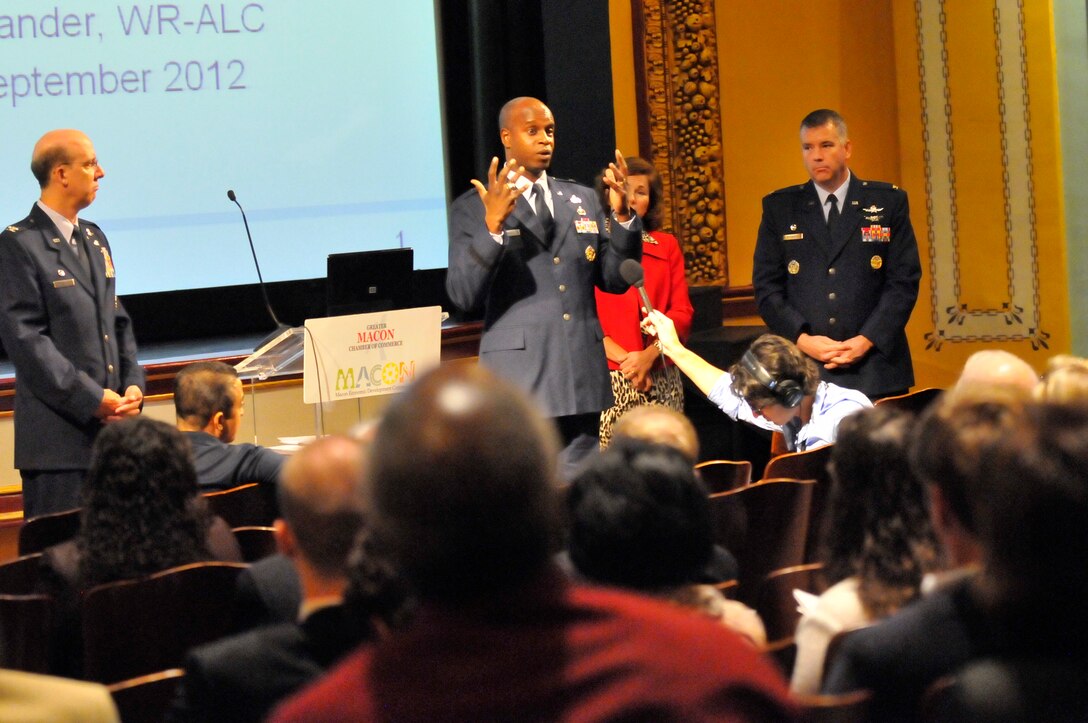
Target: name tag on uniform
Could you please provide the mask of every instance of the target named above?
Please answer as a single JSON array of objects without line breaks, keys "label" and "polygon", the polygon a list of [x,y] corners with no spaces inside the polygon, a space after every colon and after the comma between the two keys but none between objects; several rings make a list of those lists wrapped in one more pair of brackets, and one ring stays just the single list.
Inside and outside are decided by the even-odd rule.
[{"label": "name tag on uniform", "polygon": [[54,288],[61,288],[74,286],[76,282],[74,279],[64,279],[62,280],[56,280],[51,283]]},{"label": "name tag on uniform", "polygon": [[792,233],[790,234],[786,234],[783,236],[783,240],[788,241],[797,240],[801,240],[805,237],[803,233]]},{"label": "name tag on uniform", "polygon": [[520,229],[507,229],[505,232],[508,237],[520,236],[521,232]]}]

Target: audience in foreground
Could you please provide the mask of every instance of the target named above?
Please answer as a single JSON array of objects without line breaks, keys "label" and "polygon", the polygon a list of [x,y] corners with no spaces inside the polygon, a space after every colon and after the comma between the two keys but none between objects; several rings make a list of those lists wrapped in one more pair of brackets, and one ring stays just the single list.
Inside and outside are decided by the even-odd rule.
[{"label": "audience in foreground", "polygon": [[478,366],[450,365],[426,375],[391,404],[377,432],[364,498],[373,532],[413,587],[420,604],[412,621],[377,644],[360,649],[313,686],[286,702],[273,717],[273,721],[394,720],[586,720],[593,719],[716,720],[786,720],[789,716],[784,684],[772,667],[736,634],[709,620],[645,598],[570,583],[551,562],[559,525],[556,473],[556,435],[523,394]]},{"label": "audience in foreground", "polygon": [[362,445],[348,437],[330,436],[315,441],[293,456],[284,467],[278,492],[282,517],[274,522],[278,548],[296,569],[302,590],[301,608],[296,611],[296,622],[268,626],[193,649],[184,665],[186,672],[174,708],[174,721],[260,721],[282,699],[326,670],[360,642],[377,636],[372,624],[349,613],[343,602],[348,580],[347,560],[363,521],[358,495],[364,465]]},{"label": "audience in foreground", "polygon": [[47,549],[43,555],[42,585],[57,599],[59,609],[51,649],[53,657],[51,671],[77,675],[82,666],[78,611],[79,593],[100,584],[144,576],[185,564],[212,559],[241,562],[241,553],[232,533],[222,518],[210,517],[200,497],[186,439],[180,432],[165,423],[141,416],[123,419],[102,429],[92,448],[91,464],[83,490],[80,531],[74,539]]},{"label": "audience in foreground", "polygon": [[713,530],[707,490],[697,479],[689,460],[675,448],[619,437],[573,481],[566,497],[569,517],[569,553],[576,572],[592,582],[634,590],[700,613],[727,626],[758,646],[766,644],[766,631],[757,613],[738,601],[726,599],[714,586],[702,582],[713,551]]},{"label": "audience in foreground", "polygon": [[784,434],[787,447],[791,452],[818,448],[834,442],[839,422],[850,414],[873,405],[863,393],[821,381],[816,364],[787,339],[766,333],[756,339],[738,362],[727,372],[713,365],[682,345],[678,338],[672,320],[657,311],[651,311],[647,319],[646,331],[656,334],[664,352],[676,365],[716,405],[731,418]]},{"label": "audience in foreground", "polygon": [[798,590],[794,592],[802,615],[796,634],[797,655],[791,679],[791,692],[813,695],[819,692],[827,646],[833,636],[841,631],[863,626],[887,616],[917,596],[924,573],[934,570],[937,564],[937,543],[928,515],[924,489],[909,469],[907,457],[914,415],[881,406],[861,411],[843,420],[830,462],[831,484],[828,515],[823,530],[823,573],[831,587],[818,596]]},{"label": "audience in foreground", "polygon": [[232,444],[237,436],[244,411],[244,398],[242,384],[234,367],[221,362],[207,361],[190,364],[179,371],[175,378],[174,399],[177,426],[189,439],[199,484],[204,491],[221,490],[252,482],[275,484],[286,457],[275,451],[249,443]]},{"label": "audience in foreground", "polygon": [[923,581],[923,598],[882,623],[855,633],[845,639],[829,668],[823,692],[842,693],[865,688],[875,691],[873,715],[874,720],[913,719],[917,714],[917,706],[927,687],[939,677],[952,673],[988,647],[990,631],[979,600],[977,572],[987,550],[982,533],[989,501],[1000,492],[982,470],[984,462],[1002,442],[1017,433],[1018,421],[1026,415],[1028,392],[1016,387],[973,384],[948,391],[921,416],[911,445],[910,460],[915,472],[927,485],[932,523],[942,546],[948,569]]}]

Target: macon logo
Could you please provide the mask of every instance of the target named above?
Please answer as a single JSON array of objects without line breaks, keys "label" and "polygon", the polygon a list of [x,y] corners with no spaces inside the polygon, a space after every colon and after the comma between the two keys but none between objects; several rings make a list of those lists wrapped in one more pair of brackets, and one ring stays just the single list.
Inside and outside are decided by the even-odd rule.
[{"label": "macon logo", "polygon": [[345,391],[355,389],[404,384],[414,379],[416,365],[415,361],[403,362],[395,362],[391,361],[370,366],[351,367],[337,370],[335,391]]}]

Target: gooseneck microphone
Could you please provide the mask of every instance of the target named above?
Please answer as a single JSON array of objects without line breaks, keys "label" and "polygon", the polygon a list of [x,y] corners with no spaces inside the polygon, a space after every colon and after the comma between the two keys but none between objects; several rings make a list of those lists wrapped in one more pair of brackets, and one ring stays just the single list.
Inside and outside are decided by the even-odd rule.
[{"label": "gooseneck microphone", "polygon": [[654,308],[644,287],[644,271],[642,266],[639,262],[632,259],[626,259],[621,262],[619,270],[622,277],[626,283],[636,288],[640,296],[643,305],[648,313]]},{"label": "gooseneck microphone", "polygon": [[276,325],[276,329],[258,344],[258,349],[290,327],[279,320],[276,315],[270,302],[265,283],[263,279],[248,222],[244,211],[233,190],[227,190],[227,198],[238,207],[242,216],[248,240],[258,277],[260,287],[267,312]]}]

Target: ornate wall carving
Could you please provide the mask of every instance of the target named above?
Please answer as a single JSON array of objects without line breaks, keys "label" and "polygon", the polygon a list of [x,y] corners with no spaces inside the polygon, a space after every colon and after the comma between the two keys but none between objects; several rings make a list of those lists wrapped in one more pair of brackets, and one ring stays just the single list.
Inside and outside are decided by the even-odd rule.
[{"label": "ornate wall carving", "polygon": [[725,197],[721,147],[718,60],[713,0],[632,0],[639,110],[640,154],[652,161],[662,177],[665,190],[664,226],[678,237],[684,252],[689,283],[728,284],[725,225]]}]

